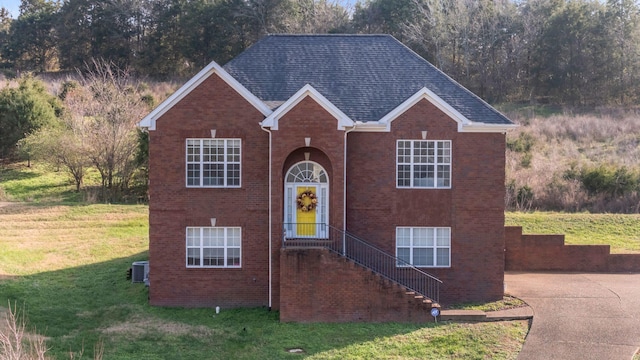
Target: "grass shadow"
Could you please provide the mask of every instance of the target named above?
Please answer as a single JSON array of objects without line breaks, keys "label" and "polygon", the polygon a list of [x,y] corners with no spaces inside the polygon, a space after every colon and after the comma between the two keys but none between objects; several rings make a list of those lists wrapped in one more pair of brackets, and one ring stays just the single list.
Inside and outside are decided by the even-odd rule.
[{"label": "grass shadow", "polygon": [[36,178],[42,175],[32,172],[25,171],[21,171],[17,165],[11,165],[13,166],[2,168],[4,167],[0,167],[0,182],[14,180],[26,180]]},{"label": "grass shadow", "polygon": [[[105,359],[179,359],[183,358],[234,359],[343,358],[442,358],[452,354],[462,354],[468,358],[497,358],[491,350],[485,350],[485,343],[501,343],[506,334],[500,331],[488,341],[481,336],[492,332],[478,326],[496,326],[475,323],[471,330],[456,324],[406,324],[390,323],[300,324],[279,322],[277,312],[270,312],[265,308],[243,309],[224,309],[219,315],[211,308],[167,308],[153,307],[148,304],[148,287],[126,280],[126,275],[133,262],[148,259],[148,208],[144,206],[92,205],[75,204],[71,206],[22,204],[9,206],[14,215],[0,217],[0,269],[7,275],[0,280],[0,307],[10,302],[23,306],[32,331],[47,337],[48,355],[54,359],[80,358],[80,352],[91,359],[94,344],[104,343]],[[433,347],[429,339],[454,333],[457,340],[447,348]],[[287,349],[302,349],[303,353],[288,353]]]},{"label": "grass shadow", "polygon": [[78,196],[67,174],[59,171],[48,171],[47,167],[34,166],[28,167],[23,163],[14,163],[4,168],[0,169],[0,189],[9,200],[16,201],[37,202],[45,201],[52,202],[70,202],[78,200]]},{"label": "grass shadow", "polygon": [[105,190],[101,187],[99,178],[95,178],[95,174],[85,175],[85,183],[78,192],[74,183],[68,174],[63,171],[54,171],[45,165],[28,167],[23,163],[13,163],[0,170],[0,201],[18,201],[45,206],[88,204],[106,203],[139,205],[147,203],[144,190],[139,187],[133,187],[124,192],[116,190]]},{"label": "grass shadow", "polygon": [[190,357],[247,359],[296,358],[301,354],[287,353],[287,349],[302,348],[305,356],[413,332],[426,327],[437,327],[442,325],[430,324],[312,324],[280,323],[277,312],[264,308],[244,309],[225,309],[219,314],[208,308],[161,308],[148,305],[148,289],[143,284],[133,283],[125,277],[132,262],[148,259],[148,252],[142,252],[135,255],[83,266],[0,280],[0,301],[24,304],[29,323],[42,335],[46,336],[52,358],[69,358],[70,352],[84,352],[84,356],[92,357],[93,344],[103,341],[107,358],[174,359]]}]

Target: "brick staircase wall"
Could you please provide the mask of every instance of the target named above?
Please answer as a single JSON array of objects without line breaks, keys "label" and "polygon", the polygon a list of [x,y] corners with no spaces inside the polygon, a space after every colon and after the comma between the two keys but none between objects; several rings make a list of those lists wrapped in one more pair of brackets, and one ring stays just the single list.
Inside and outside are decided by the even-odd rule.
[{"label": "brick staircase wall", "polygon": [[564,245],[564,235],[522,235],[522,227],[510,226],[505,228],[505,270],[510,271],[570,271],[593,272],[640,272],[640,254],[610,254],[610,245]]},{"label": "brick staircase wall", "polygon": [[430,312],[433,305],[412,293],[404,287],[382,277],[363,267],[324,248],[281,248],[280,263],[280,321],[286,322],[433,322]]}]

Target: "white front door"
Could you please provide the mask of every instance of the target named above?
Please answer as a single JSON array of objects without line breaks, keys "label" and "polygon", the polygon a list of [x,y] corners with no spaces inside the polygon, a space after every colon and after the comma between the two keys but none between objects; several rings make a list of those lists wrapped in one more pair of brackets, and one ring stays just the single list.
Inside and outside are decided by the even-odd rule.
[{"label": "white front door", "polygon": [[318,164],[311,162],[302,162],[293,166],[287,174],[285,185],[284,224],[287,238],[328,238],[328,186],[328,181],[325,170]]}]

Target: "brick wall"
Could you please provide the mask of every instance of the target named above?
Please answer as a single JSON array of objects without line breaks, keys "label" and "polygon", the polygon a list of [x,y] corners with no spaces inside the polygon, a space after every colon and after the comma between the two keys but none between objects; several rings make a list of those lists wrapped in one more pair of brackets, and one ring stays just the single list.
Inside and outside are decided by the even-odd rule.
[{"label": "brick wall", "polygon": [[[268,300],[268,184],[265,180],[268,173],[268,134],[260,130],[258,123],[264,116],[216,75],[212,75],[157,121],[155,131],[150,131],[150,303],[154,305],[173,306],[219,306],[223,307],[256,306],[267,306]],[[242,187],[237,189],[227,189],[185,188],[185,138],[211,138],[211,129],[217,129],[216,138],[242,138]],[[186,267],[185,227],[190,226],[210,226],[210,218],[217,218],[216,226],[242,226],[242,269],[195,269]]]},{"label": "brick wall", "polygon": [[324,249],[283,249],[280,254],[281,276],[281,289],[280,320],[284,322],[294,321],[301,322],[422,322],[434,321],[429,312],[431,306],[425,304],[406,293],[406,289],[391,282],[354,263]]},{"label": "brick wall", "polygon": [[[344,220],[343,204],[344,192],[343,188],[344,148],[344,131],[337,129],[337,120],[321,106],[310,97],[306,97],[279,119],[278,130],[272,131],[272,170],[273,174],[272,185],[272,202],[273,224],[272,233],[273,245],[272,249],[273,263],[273,300],[272,307],[278,310],[280,303],[280,283],[281,278],[279,262],[283,229],[284,199],[284,177],[292,165],[305,160],[305,153],[309,152],[309,160],[320,164],[327,171],[329,178],[329,224],[341,229]],[[310,138],[310,146],[306,147],[305,138]]]},{"label": "brick wall", "polygon": [[[347,209],[347,227],[348,231],[375,244],[390,253],[395,255],[395,230],[397,226],[407,226],[452,227],[451,268],[424,268],[444,282],[441,288],[441,302],[445,304],[466,301],[488,301],[501,298],[503,293],[504,269],[504,189],[505,139],[504,134],[484,133],[459,133],[455,122],[426,100],[422,100],[391,123],[391,133],[352,133],[348,134]],[[427,131],[427,140],[452,140],[452,189],[396,189],[396,141],[400,139],[409,140],[422,140],[422,131]]]},{"label": "brick wall", "polygon": [[522,235],[522,227],[511,226],[505,228],[505,262],[506,270],[515,271],[570,271],[593,272],[640,272],[640,254],[610,254],[610,245],[564,245],[564,235]]},{"label": "brick wall", "polygon": [[[153,305],[178,306],[213,306],[232,307],[269,305],[269,255],[273,261],[272,305],[276,311],[285,299],[281,298],[281,276],[280,252],[284,203],[283,188],[285,172],[294,164],[305,159],[305,153],[324,167],[329,176],[329,224],[342,229],[344,219],[344,165],[347,160],[347,230],[373,243],[390,253],[395,254],[395,227],[400,226],[446,226],[452,229],[451,268],[426,269],[444,281],[441,291],[441,303],[494,300],[502,297],[504,264],[504,134],[488,134],[458,133],[456,123],[424,99],[392,122],[391,133],[349,133],[348,138],[348,159],[344,159],[344,130],[337,130],[337,120],[308,96],[279,119],[279,129],[272,131],[271,186],[273,196],[269,197],[269,135],[258,127],[264,116],[218,77],[212,75],[157,121],[156,130],[150,132],[150,300]],[[185,187],[185,138],[209,138],[211,129],[217,129],[216,138],[242,138],[242,187],[238,189],[194,189]],[[429,140],[453,140],[452,189],[396,189],[396,139],[420,140],[425,129]],[[209,226],[211,218],[217,218],[217,226],[242,226],[242,269],[188,269],[185,264],[185,227],[190,226]],[[269,235],[269,209],[273,216]],[[310,147],[305,144],[305,137],[311,138]],[[272,242],[269,254],[269,237]]]}]

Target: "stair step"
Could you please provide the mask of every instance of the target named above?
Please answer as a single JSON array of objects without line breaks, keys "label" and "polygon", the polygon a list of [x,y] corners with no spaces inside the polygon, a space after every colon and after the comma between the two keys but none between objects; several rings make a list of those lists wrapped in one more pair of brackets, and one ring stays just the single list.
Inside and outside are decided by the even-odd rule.
[{"label": "stair step", "polygon": [[420,295],[417,295],[413,297],[416,299],[424,299],[424,296]]},{"label": "stair step", "polygon": [[432,304],[432,300],[430,299],[424,299],[422,302],[425,304]]},{"label": "stair step", "polygon": [[406,295],[411,295],[409,296],[414,295],[417,294],[413,291],[408,291],[407,290]]}]

